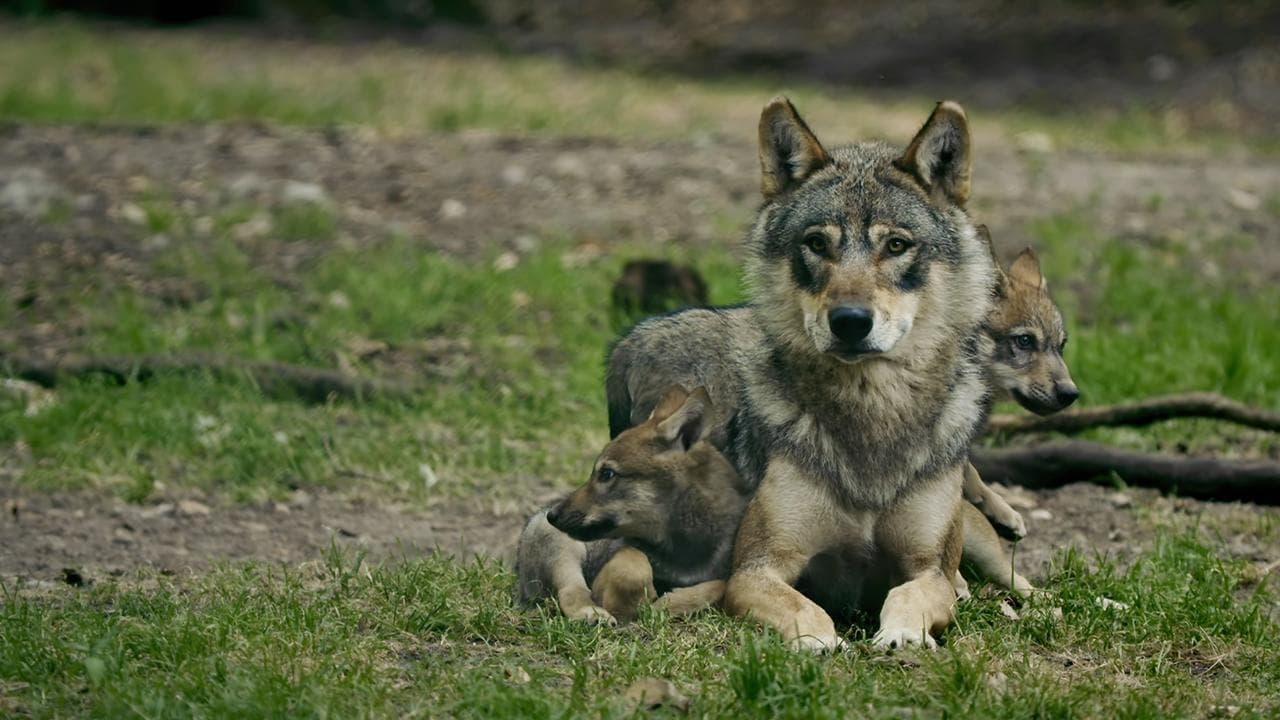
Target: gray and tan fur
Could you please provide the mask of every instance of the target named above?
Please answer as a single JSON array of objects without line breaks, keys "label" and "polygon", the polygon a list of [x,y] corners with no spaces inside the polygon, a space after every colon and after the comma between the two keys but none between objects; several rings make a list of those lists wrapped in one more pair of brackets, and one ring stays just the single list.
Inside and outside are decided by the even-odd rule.
[{"label": "gray and tan fur", "polygon": [[[880,627],[873,640],[876,645],[934,644],[933,635],[951,623],[955,594],[951,581],[959,565],[963,533],[961,490],[968,447],[984,421],[987,404],[985,320],[991,309],[997,269],[964,208],[969,193],[970,155],[967,119],[957,104],[941,103],[904,151],[876,141],[826,151],[785,98],[766,105],[759,124],[764,205],[746,245],[746,273],[764,344],[743,359],[744,389],[738,431],[730,434],[729,453],[759,486],[739,529],[724,605],[732,614],[756,618],[799,646],[817,649],[841,645],[828,609],[880,609]],[[826,610],[795,589],[797,584],[824,589]]]},{"label": "gray and tan fur", "polygon": [[[607,390],[612,432],[616,433],[649,413],[663,389],[676,382],[707,387],[720,412],[710,434],[714,443],[723,447],[736,411],[742,380],[734,358],[763,344],[764,337],[748,306],[693,309],[644,321],[618,342],[611,354]],[[1031,411],[1060,410],[1071,404],[1078,393],[1060,353],[1066,339],[1061,313],[1050,296],[1035,253],[1028,247],[1019,254],[1008,272],[999,271],[994,308],[984,327],[994,352],[986,381],[994,393],[1026,404]],[[964,498],[979,509],[987,522],[965,508],[964,561],[989,580],[1022,593],[1032,586],[1013,567],[997,535],[1017,541],[1026,535],[1024,518],[983,482],[971,464],[965,471]],[[961,595],[967,594],[967,584],[958,576],[955,584]],[[990,245],[986,227],[978,227],[980,236]],[[1045,398],[1032,406],[1028,398]]]},{"label": "gray and tan fur", "polygon": [[714,410],[704,388],[689,392],[679,385],[669,388],[645,421],[618,434],[600,453],[588,482],[551,508],[534,515],[523,530],[517,554],[518,596],[526,604],[554,596],[566,616],[582,620],[612,622],[614,618],[630,619],[642,603],[657,597],[657,603],[673,614],[685,614],[720,600],[729,571],[734,537],[750,494],[729,461],[705,438]]}]

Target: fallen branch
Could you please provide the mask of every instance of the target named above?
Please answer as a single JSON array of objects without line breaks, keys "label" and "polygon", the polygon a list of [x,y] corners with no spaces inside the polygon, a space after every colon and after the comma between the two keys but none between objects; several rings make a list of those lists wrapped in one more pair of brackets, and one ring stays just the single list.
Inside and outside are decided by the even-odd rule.
[{"label": "fallen branch", "polygon": [[162,372],[206,372],[223,376],[247,376],[267,395],[296,397],[308,402],[321,403],[331,398],[360,399],[375,396],[398,398],[407,398],[413,392],[409,386],[397,383],[353,377],[337,370],[299,366],[280,362],[244,361],[206,354],[145,355],[139,356],[100,356],[66,355],[50,358],[37,358],[0,353],[0,369],[4,374],[37,383],[45,387],[54,387],[63,379],[69,377],[105,376],[122,385],[131,381],[145,381]]},{"label": "fallen branch", "polygon": [[1096,427],[1113,426],[1141,426],[1175,418],[1194,417],[1223,420],[1266,431],[1280,432],[1280,413],[1251,407],[1213,393],[1188,393],[1156,397],[1122,404],[1082,408],[1044,417],[1007,414],[996,415],[991,418],[985,431],[989,434],[1008,434],[1043,432],[1073,433]]},{"label": "fallen branch", "polygon": [[985,481],[1020,485],[1033,489],[1053,488],[1080,481],[1092,481],[1110,485],[1113,472],[1130,485],[1156,488],[1164,492],[1193,498],[1224,501],[1241,501],[1280,506],[1280,462],[1250,462],[1179,456],[1123,450],[1092,442],[1066,441],[1020,448],[998,449],[975,449],[971,456],[971,461]]}]

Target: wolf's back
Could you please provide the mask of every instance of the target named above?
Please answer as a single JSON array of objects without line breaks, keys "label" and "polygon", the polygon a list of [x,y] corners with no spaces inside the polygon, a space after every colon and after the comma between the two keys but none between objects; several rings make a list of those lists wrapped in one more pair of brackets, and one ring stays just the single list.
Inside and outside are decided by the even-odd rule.
[{"label": "wolf's back", "polygon": [[738,359],[742,348],[757,343],[759,336],[750,307],[744,305],[714,308],[694,308],[644,320],[633,328],[618,341],[609,354],[606,389],[611,438],[647,418],[669,387],[678,384],[691,389],[705,387],[715,409],[710,438],[717,448],[724,450],[724,431],[738,408],[742,385]]}]

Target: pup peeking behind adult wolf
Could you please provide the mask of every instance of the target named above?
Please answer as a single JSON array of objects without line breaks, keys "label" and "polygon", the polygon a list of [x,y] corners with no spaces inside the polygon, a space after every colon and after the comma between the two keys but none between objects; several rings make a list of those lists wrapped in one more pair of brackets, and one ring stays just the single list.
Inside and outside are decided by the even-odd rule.
[{"label": "pup peeking behind adult wolf", "polygon": [[602,623],[634,617],[640,604],[656,598],[656,604],[674,615],[686,614],[719,601],[729,574],[733,539],[751,492],[725,457],[705,439],[714,412],[704,388],[691,393],[679,386],[670,388],[645,421],[619,434],[600,453],[587,483],[553,507],[533,515],[523,531],[517,553],[518,597],[525,605],[554,596],[566,617]]},{"label": "pup peeking behind adult wolf", "polygon": [[[873,141],[827,150],[786,99],[778,98],[763,109],[759,129],[764,204],[746,242],[749,332],[728,335],[710,363],[687,368],[716,400],[728,395],[731,411],[720,446],[754,492],[738,533],[725,601],[728,611],[766,623],[798,646],[821,650],[842,644],[827,609],[880,610],[876,645],[934,644],[932,635],[950,623],[955,595],[952,584],[964,541],[961,490],[968,447],[984,421],[987,405],[987,364],[993,350],[983,330],[993,302],[998,275],[991,254],[964,210],[971,184],[968,120],[958,105],[942,102],[905,149]],[[628,376],[647,373],[667,347],[710,343],[680,312],[663,322],[643,323],[628,339],[655,352],[632,357],[629,368],[609,367],[610,427],[625,427],[636,410]]]}]

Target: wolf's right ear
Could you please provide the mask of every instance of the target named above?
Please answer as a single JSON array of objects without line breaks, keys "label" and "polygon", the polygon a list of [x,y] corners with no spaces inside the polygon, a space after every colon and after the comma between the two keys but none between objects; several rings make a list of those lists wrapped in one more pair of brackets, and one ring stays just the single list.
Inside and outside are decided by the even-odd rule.
[{"label": "wolf's right ear", "polygon": [[[659,423],[657,427],[658,436],[670,443],[677,444],[682,450],[687,451],[695,444],[704,437],[708,429],[708,417],[710,409],[710,398],[705,388],[700,387],[685,396],[683,403],[673,412]],[[676,388],[668,393],[669,398]],[[662,404],[667,404],[665,398]],[[678,389],[683,392],[683,388]]]},{"label": "wolf's right ear", "polygon": [[966,114],[960,105],[951,101],[943,101],[938,104],[924,125],[895,163],[898,168],[914,176],[924,189],[933,194],[939,194],[963,208],[969,198],[971,170],[970,136]]},{"label": "wolf's right ear", "polygon": [[993,265],[996,271],[996,293],[997,297],[1006,297],[1008,279],[1000,262],[994,247],[989,230],[986,225],[980,224],[975,227],[976,234],[986,248],[989,254]]},{"label": "wolf's right ear", "polygon": [[759,151],[762,169],[761,188],[764,198],[768,200],[787,190],[797,186],[817,170],[830,162],[828,154],[786,97],[780,96],[770,101],[762,111],[759,126]]}]

